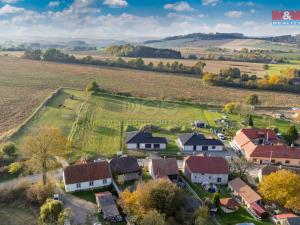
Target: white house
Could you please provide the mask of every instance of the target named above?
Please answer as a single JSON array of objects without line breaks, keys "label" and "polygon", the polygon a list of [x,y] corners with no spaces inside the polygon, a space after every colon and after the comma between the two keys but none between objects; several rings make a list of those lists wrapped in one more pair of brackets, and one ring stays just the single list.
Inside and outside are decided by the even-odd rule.
[{"label": "white house", "polygon": [[127,149],[131,149],[150,150],[165,150],[167,145],[167,141],[166,138],[162,137],[156,137],[152,136],[152,133],[143,131],[135,131],[133,132],[126,132],[126,141]]},{"label": "white house", "polygon": [[199,133],[186,133],[181,135],[180,135],[178,139],[178,144],[181,150],[184,151],[188,152],[201,151],[222,151],[224,150],[224,146],[223,142],[217,139],[211,139],[205,138],[205,136]]},{"label": "white house", "polygon": [[112,175],[109,163],[106,161],[87,163],[76,165],[72,165],[64,168],[63,175],[63,179],[65,186],[65,192],[71,192],[83,190],[94,189],[105,186],[111,185],[112,181]]},{"label": "white house", "polygon": [[230,172],[229,170],[229,166],[227,162],[224,158],[220,157],[195,156],[189,156],[184,159],[184,174],[194,183],[199,183],[222,184],[227,184],[228,182],[228,177]]}]

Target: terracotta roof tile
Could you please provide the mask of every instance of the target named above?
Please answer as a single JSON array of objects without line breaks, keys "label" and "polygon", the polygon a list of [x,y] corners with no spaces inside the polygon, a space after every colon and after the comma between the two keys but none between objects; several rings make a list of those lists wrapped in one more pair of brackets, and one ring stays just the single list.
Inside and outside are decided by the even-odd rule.
[{"label": "terracotta roof tile", "polygon": [[108,162],[106,161],[102,161],[100,162],[95,162],[83,164],[76,165],[72,165],[65,168],[64,169],[64,173],[65,183],[68,184],[72,184],[76,183],[85,182],[103,179],[110,178],[112,177],[110,167]]},{"label": "terracotta roof tile", "polygon": [[197,156],[189,156],[185,158],[186,167],[187,166],[191,173],[198,173],[217,174],[228,174],[230,173],[228,164],[226,160],[224,158],[220,157],[215,157]]}]

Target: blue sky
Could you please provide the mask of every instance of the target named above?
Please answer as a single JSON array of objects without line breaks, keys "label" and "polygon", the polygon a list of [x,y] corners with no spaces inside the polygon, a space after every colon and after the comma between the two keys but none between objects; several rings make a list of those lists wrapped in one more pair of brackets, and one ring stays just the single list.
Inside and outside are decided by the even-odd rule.
[{"label": "blue sky", "polygon": [[138,39],[159,38],[167,36],[185,34],[195,32],[239,32],[254,36],[259,36],[289,34],[295,34],[300,33],[300,26],[296,27],[274,27],[271,23],[271,10],[300,10],[300,0],[270,0],[266,1],[260,0],[186,0],[179,1],[169,0],[30,0],[0,0],[0,37],[5,38],[40,37],[46,37],[50,38],[59,37],[80,37],[110,39]]}]

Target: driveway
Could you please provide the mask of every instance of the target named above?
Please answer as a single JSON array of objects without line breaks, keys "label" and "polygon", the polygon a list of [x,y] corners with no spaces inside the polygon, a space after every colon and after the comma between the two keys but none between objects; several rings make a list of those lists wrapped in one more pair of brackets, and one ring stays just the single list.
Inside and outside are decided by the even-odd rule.
[{"label": "driveway", "polygon": [[78,225],[82,225],[89,224],[93,225],[94,223],[99,221],[98,220],[96,215],[97,211],[97,207],[96,204],[83,200],[70,194],[65,193],[61,190],[59,190],[60,196],[61,194],[61,199],[64,204],[65,209],[66,208],[70,208],[72,211],[74,216],[73,219],[73,223],[71,224]]}]

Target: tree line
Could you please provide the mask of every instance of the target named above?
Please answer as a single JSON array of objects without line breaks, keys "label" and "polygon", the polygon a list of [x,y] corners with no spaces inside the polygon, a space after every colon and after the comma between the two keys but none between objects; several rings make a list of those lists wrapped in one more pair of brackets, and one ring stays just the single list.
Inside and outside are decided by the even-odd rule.
[{"label": "tree line", "polygon": [[[260,78],[255,75],[250,75],[245,73],[241,73],[240,68],[229,68],[225,69],[221,69],[217,74],[207,72],[203,74],[203,83],[207,84],[219,86],[223,86],[240,88],[255,89],[278,91],[298,93],[300,92],[300,70],[293,68],[288,68],[285,70],[281,71],[281,74],[277,75],[276,74],[266,75],[262,78]],[[263,66],[267,67],[268,65]]]},{"label": "tree line", "polygon": [[146,46],[136,46],[129,44],[125,44],[127,45],[113,45],[107,48],[106,52],[114,56],[123,57],[139,57],[160,58],[170,58],[179,59],[183,57],[181,57],[181,53],[182,52],[169,49],[164,49],[154,48]]},{"label": "tree line", "polygon": [[201,75],[205,66],[205,62],[199,61],[193,66],[187,66],[175,61],[172,63],[164,63],[161,61],[155,66],[153,62],[149,62],[147,65],[142,58],[137,58],[126,61],[120,57],[116,60],[110,60],[108,59],[104,61],[102,60],[96,59],[91,56],[87,56],[83,58],[79,59],[72,55],[67,54],[60,51],[61,50],[51,48],[43,52],[40,50],[28,50],[24,52],[23,58],[35,60],[41,60],[55,62],[68,63],[83,64],[88,65],[103,66],[118,67],[143,70],[160,72],[177,73],[190,74]]}]

